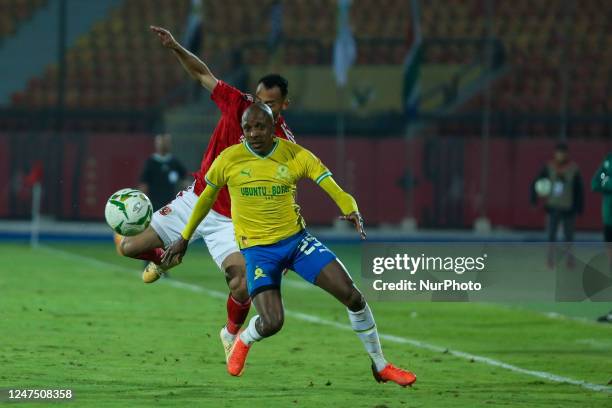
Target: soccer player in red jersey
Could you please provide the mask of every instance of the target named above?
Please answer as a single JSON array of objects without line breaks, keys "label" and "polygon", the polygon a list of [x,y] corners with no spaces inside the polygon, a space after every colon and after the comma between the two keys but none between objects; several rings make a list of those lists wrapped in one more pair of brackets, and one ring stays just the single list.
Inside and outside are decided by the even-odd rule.
[{"label": "soccer player in red jersey", "polygon": [[[151,26],[151,31],[157,35],[163,46],[171,50],[188,73],[211,93],[211,98],[218,106],[222,115],[214,131],[202,160],[200,170],[193,175],[195,179],[192,185],[180,193],[172,202],[155,212],[150,226],[142,233],[136,236],[120,238],[116,240],[119,254],[129,257],[150,261],[143,273],[143,279],[147,284],[156,281],[166,270],[161,264],[162,250],[179,237],[200,194],[206,186],[204,177],[215,158],[225,149],[240,142],[243,136],[240,122],[243,112],[256,100],[253,96],[242,92],[215,77],[205,63],[181,46],[167,29]],[[245,269],[245,262],[235,241],[234,232],[230,210],[230,198],[226,187],[220,193],[211,211],[194,235],[194,239],[203,238],[210,253],[220,269],[224,271],[226,281],[230,290],[227,301],[227,323],[222,329],[220,335],[227,357],[238,331],[247,317],[251,302],[246,288]],[[256,91],[256,98],[269,106],[274,113],[276,135],[294,142],[293,135],[281,115],[288,105],[288,83],[281,75],[272,74],[264,77],[259,81]]]}]

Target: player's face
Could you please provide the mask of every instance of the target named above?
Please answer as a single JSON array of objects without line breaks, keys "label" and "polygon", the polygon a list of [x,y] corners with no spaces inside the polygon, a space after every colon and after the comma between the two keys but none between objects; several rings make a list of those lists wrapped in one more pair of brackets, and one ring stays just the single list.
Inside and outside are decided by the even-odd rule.
[{"label": "player's face", "polygon": [[258,109],[251,109],[242,117],[242,127],[244,135],[251,149],[259,154],[264,155],[270,152],[274,144],[274,139],[273,124],[269,115]]},{"label": "player's face", "polygon": [[554,159],[559,163],[563,163],[567,160],[568,156],[567,152],[563,150],[556,150],[554,154]]},{"label": "player's face", "polygon": [[157,153],[161,154],[165,154],[171,151],[171,136],[168,134],[160,134],[155,137],[155,148]]},{"label": "player's face", "polygon": [[289,102],[287,98],[283,98],[280,88],[277,86],[270,88],[266,88],[264,84],[260,83],[257,88],[256,93],[257,98],[270,107],[273,113],[275,121],[283,110],[287,109]]}]

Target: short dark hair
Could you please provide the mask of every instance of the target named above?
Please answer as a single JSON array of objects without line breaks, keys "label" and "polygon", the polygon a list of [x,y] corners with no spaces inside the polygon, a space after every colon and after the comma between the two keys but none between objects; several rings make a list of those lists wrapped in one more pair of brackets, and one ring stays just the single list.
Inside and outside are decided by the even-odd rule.
[{"label": "short dark hair", "polygon": [[287,97],[288,91],[288,82],[285,78],[278,74],[268,74],[259,79],[258,84],[264,84],[265,88],[270,89],[274,87],[279,87],[283,98]]},{"label": "short dark hair", "polygon": [[555,147],[555,151],[568,152],[568,146],[566,142],[558,142]]}]

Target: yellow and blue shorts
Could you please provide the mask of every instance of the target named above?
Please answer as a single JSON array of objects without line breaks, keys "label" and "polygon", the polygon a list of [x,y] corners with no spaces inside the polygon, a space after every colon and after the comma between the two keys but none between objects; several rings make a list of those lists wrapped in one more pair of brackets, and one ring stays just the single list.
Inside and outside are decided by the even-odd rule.
[{"label": "yellow and blue shorts", "polygon": [[314,284],[322,268],[336,259],[336,255],[307,231],[303,230],[274,244],[268,245],[262,245],[241,249],[246,261],[247,288],[250,296],[253,297],[259,293],[269,289],[280,289],[283,269],[291,269],[307,281]]}]

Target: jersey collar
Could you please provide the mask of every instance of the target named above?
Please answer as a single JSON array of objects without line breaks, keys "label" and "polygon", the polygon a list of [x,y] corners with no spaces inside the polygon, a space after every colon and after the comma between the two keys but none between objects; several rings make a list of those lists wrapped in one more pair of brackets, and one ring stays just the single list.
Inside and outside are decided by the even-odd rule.
[{"label": "jersey collar", "polygon": [[163,156],[157,153],[154,153],[153,156],[156,161],[161,162],[168,162],[171,160],[172,156],[172,154],[170,153],[165,154],[167,155],[163,155]]},{"label": "jersey collar", "polygon": [[246,145],[247,150],[257,157],[264,159],[269,157],[273,154],[277,147],[279,143],[278,139],[276,136],[274,140],[274,145],[270,152],[269,153],[265,155],[261,155],[253,150],[252,149],[249,145],[247,140],[245,138],[244,142],[245,147]]},{"label": "jersey collar", "polygon": [[275,124],[275,128],[278,129],[282,129],[282,126],[285,122],[283,116],[279,114],[279,115],[276,120]]}]

